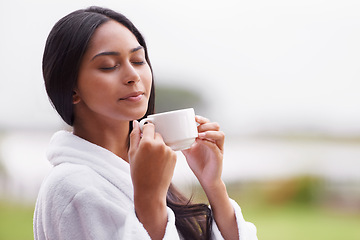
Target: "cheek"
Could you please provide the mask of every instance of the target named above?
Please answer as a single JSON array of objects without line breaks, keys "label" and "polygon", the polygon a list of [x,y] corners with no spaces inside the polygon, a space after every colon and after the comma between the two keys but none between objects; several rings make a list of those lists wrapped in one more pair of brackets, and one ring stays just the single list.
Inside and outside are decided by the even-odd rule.
[{"label": "cheek", "polygon": [[105,83],[107,82],[102,79],[98,79],[95,74],[91,75],[92,74],[85,74],[78,78],[78,88],[80,97],[85,101],[92,101],[92,100],[97,101],[102,100],[103,97],[104,99],[104,92],[108,92],[112,89]]},{"label": "cheek", "polygon": [[146,88],[146,90],[147,90],[149,94],[152,86],[152,73],[150,69],[150,67],[147,67],[146,71],[144,71],[142,75],[143,83]]}]

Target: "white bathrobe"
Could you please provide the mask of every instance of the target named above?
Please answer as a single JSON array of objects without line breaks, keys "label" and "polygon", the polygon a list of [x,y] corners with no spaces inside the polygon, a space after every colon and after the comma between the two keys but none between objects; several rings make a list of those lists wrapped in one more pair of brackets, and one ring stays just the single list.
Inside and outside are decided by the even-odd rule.
[{"label": "white bathrobe", "polygon": [[[50,142],[47,157],[54,167],[42,184],[38,197],[34,214],[34,235],[36,240],[41,239],[58,240],[56,239],[69,240],[92,239],[97,240],[124,239],[129,240],[145,240],[150,238],[146,230],[137,218],[135,214],[133,199],[133,188],[129,164],[111,152],[97,145],[91,143],[66,131],[60,131],[55,134]],[[240,207],[232,200],[235,211],[241,240],[257,240],[255,225],[244,221]],[[168,219],[164,239],[171,240],[181,239],[175,225],[175,216],[171,209],[167,207]],[[214,221],[213,230],[214,239],[223,239]]]}]

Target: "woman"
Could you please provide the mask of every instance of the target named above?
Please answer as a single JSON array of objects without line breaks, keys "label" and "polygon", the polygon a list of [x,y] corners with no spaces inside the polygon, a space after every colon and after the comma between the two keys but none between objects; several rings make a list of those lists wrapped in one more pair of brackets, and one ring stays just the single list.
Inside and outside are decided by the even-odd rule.
[{"label": "woman", "polygon": [[138,120],[154,112],[154,85],[151,67],[143,37],[131,22],[124,16],[111,10],[97,7],[72,12],[60,20],[53,28],[47,40],[43,58],[43,72],[47,93],[53,105],[66,123],[73,127],[73,132],[60,131],[54,135],[50,143],[47,155],[54,168],[41,186],[34,215],[34,239],[216,239],[257,239],[255,227],[243,219],[239,206],[228,197],[225,186],[221,179],[224,134],[219,130],[219,126],[205,118],[197,116],[199,136],[191,148],[183,151],[188,163],[204,190],[211,206],[211,210],[204,204],[192,204],[173,187],[170,182],[172,178],[177,155],[163,142],[161,135],[155,132],[154,125],[150,124],[145,125],[142,134],[139,128]]}]

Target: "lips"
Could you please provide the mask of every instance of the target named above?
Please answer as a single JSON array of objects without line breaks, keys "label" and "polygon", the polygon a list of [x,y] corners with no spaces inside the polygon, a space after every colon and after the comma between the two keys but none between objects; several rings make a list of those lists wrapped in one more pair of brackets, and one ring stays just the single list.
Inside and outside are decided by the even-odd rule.
[{"label": "lips", "polygon": [[120,100],[136,101],[137,101],[141,100],[144,94],[144,92],[140,91],[136,91],[138,92],[134,92],[127,95],[119,99]]}]

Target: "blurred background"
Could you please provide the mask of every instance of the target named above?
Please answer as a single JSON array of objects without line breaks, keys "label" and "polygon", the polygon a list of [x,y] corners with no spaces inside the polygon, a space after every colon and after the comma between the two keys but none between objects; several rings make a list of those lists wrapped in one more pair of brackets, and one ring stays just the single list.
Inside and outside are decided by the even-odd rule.
[{"label": "blurred background", "polygon": [[[41,70],[42,55],[47,35],[57,20],[72,11],[92,5],[108,7],[123,13],[134,22],[146,38],[156,80],[158,112],[193,106],[197,113],[219,122],[226,135],[225,155],[223,177],[227,184],[230,196],[241,205],[245,219],[257,225],[259,239],[269,240],[292,239],[360,239],[360,43],[360,2],[356,0],[261,0],[245,1],[225,0],[139,1],[31,0],[0,0],[0,240],[19,240],[32,239],[32,215],[36,198],[41,182],[51,168],[45,157],[46,147],[53,133],[61,129],[68,129],[52,108],[45,93]],[[201,202],[204,197],[180,152],[173,182]]]}]

